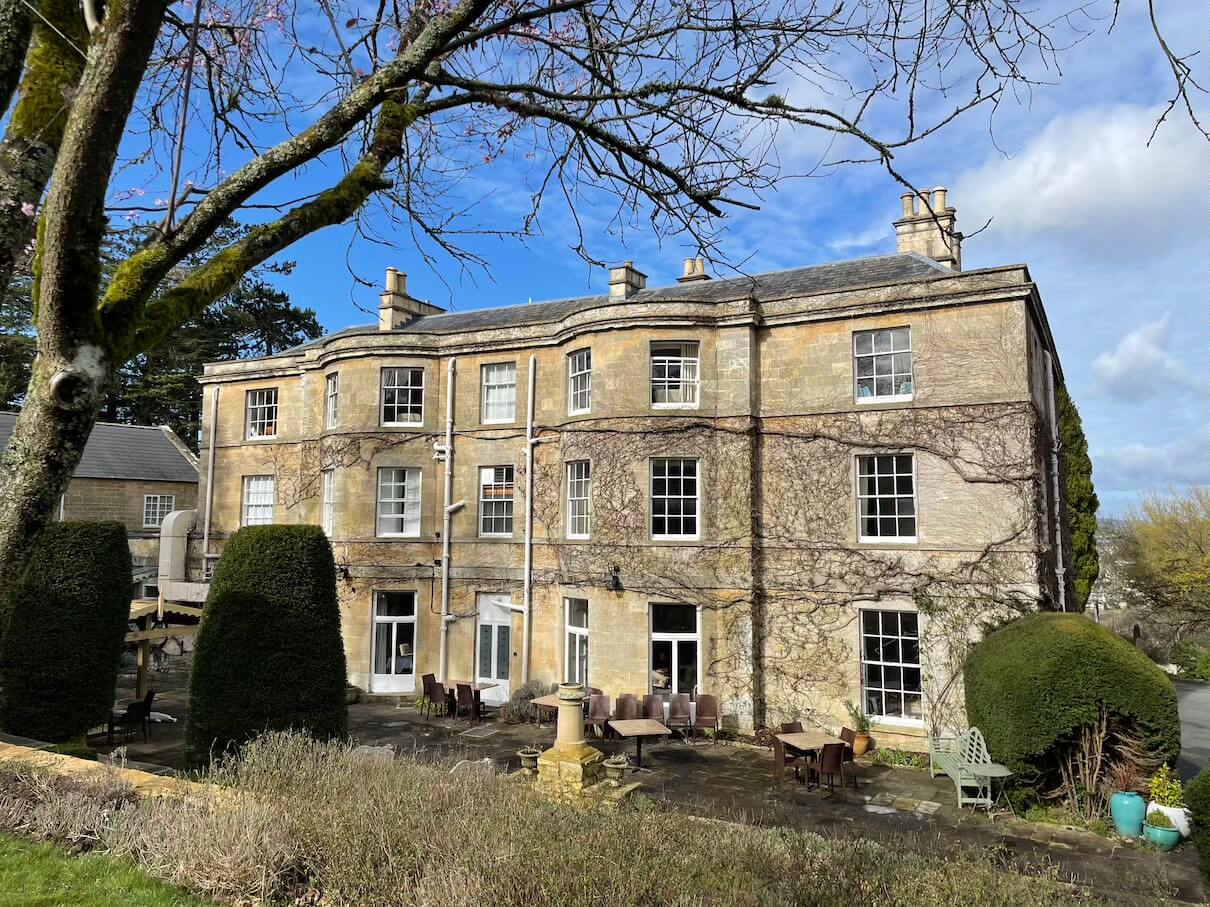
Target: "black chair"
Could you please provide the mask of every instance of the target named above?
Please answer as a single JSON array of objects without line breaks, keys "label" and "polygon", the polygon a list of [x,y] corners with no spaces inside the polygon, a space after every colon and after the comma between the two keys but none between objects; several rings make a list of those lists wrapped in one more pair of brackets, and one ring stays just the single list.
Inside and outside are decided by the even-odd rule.
[{"label": "black chair", "polygon": [[457,720],[462,717],[464,710],[468,721],[475,722],[479,717],[474,694],[469,684],[457,683],[456,688],[455,713],[453,717]]},{"label": "black chair", "polygon": [[825,744],[817,762],[809,762],[805,764],[809,784],[812,777],[816,780],[822,799],[823,793],[823,780],[826,775],[830,795],[835,793],[835,776],[839,774],[842,793],[844,797],[845,776],[844,743]]},{"label": "black chair", "polygon": [[117,725],[121,732],[124,741],[129,743],[136,729],[141,728],[143,732],[144,742],[148,741],[147,724],[147,717],[148,713],[144,701],[139,700],[128,704],[125,710],[117,719]]}]

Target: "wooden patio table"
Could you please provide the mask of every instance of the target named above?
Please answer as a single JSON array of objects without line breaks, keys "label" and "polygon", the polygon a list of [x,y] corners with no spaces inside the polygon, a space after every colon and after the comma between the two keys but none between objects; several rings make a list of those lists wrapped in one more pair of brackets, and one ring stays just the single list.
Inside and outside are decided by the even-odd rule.
[{"label": "wooden patio table", "polygon": [[[541,729],[544,711],[548,709],[558,710],[559,702],[558,694],[552,693],[540,697],[536,697],[531,701],[537,710],[537,725]],[[587,696],[584,701],[587,702]]]},{"label": "wooden patio table", "polygon": [[800,732],[784,733],[773,735],[788,747],[803,753],[811,753],[817,762],[823,747],[829,744],[844,744],[843,740],[820,731],[813,730]]},{"label": "wooden patio table", "polygon": [[642,741],[644,737],[651,737],[666,736],[671,734],[670,729],[660,722],[654,719],[628,719],[624,720],[611,720],[607,723],[618,735],[624,738],[632,737],[636,738],[636,769],[642,769],[641,754]]}]

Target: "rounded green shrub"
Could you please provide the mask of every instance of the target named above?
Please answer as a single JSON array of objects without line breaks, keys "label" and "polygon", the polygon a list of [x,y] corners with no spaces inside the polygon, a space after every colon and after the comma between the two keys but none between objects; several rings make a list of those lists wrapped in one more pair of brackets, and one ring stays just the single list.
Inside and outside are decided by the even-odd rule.
[{"label": "rounded green shrub", "polygon": [[56,743],[80,737],[91,727],[106,723],[110,714],[130,614],[132,562],[125,529],[118,521],[50,523],[35,539],[28,562],[0,598],[0,728],[8,733]]},{"label": "rounded green shrub", "polygon": [[1190,813],[1191,839],[1198,853],[1202,877],[1210,883],[1210,766],[1208,766],[1184,787],[1184,802]]},{"label": "rounded green shrub", "polygon": [[1053,769],[1058,750],[1082,728],[1095,725],[1102,709],[1156,758],[1174,764],[1180,750],[1180,728],[1175,691],[1166,675],[1140,651],[1111,632],[1079,614],[1035,613],[1018,619],[993,632],[974,647],[967,659],[964,673],[968,722],[982,731],[993,758],[1025,776],[1047,774]]},{"label": "rounded green shrub", "polygon": [[235,748],[266,730],[299,730],[320,739],[342,737],[347,733],[346,670],[332,552],[325,534],[316,526],[257,526],[240,529],[227,541],[214,574],[198,632],[190,682],[190,712],[186,734],[190,754],[197,762]]}]

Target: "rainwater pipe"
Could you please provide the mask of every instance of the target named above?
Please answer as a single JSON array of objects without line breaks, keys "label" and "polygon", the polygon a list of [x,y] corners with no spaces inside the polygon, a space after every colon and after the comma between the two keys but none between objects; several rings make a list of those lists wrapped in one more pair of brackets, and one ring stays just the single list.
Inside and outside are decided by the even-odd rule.
[{"label": "rainwater pipe", "polygon": [[445,682],[448,654],[448,624],[454,619],[449,610],[451,535],[452,514],[464,506],[464,500],[452,504],[453,490],[453,432],[454,414],[453,407],[456,366],[456,358],[452,357],[447,361],[445,445],[435,445],[438,452],[444,459],[444,489],[443,508],[441,589],[438,680]]},{"label": "rainwater pipe", "polygon": [[204,577],[209,551],[209,543],[213,497],[217,419],[220,385],[214,384],[211,402],[210,432],[208,442],[207,476],[206,495],[204,515],[202,551]]},{"label": "rainwater pipe", "polygon": [[531,355],[529,359],[525,459],[525,496],[526,502],[524,538],[523,597],[522,608],[522,684],[528,683],[532,603],[533,521],[533,483],[534,449],[539,440],[534,436],[536,356]]},{"label": "rainwater pipe", "polygon": [[1066,611],[1065,583],[1062,525],[1062,503],[1060,487],[1059,459],[1060,445],[1058,430],[1056,406],[1056,391],[1054,379],[1054,367],[1052,354],[1048,350],[1044,352],[1046,364],[1048,397],[1047,401],[1048,417],[1051,435],[1051,469],[1054,505],[1053,512],[1053,532],[1059,605],[1061,611]]}]

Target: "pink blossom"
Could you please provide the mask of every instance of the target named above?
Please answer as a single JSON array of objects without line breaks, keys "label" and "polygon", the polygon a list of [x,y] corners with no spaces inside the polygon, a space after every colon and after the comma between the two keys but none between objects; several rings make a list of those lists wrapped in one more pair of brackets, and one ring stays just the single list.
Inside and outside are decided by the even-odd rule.
[{"label": "pink blossom", "polygon": [[34,217],[36,213],[36,209],[34,204],[29,201],[22,203],[21,210],[24,215],[28,217]]}]

